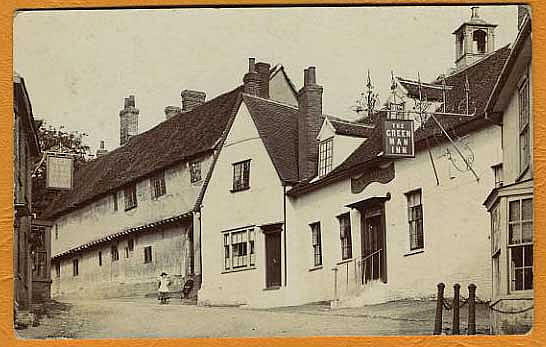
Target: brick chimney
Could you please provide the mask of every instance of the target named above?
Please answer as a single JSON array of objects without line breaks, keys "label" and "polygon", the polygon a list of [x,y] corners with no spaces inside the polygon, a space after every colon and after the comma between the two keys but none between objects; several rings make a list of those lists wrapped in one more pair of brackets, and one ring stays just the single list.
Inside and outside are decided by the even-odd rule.
[{"label": "brick chimney", "polygon": [[248,72],[244,75],[243,80],[244,86],[243,88],[245,93],[253,95],[259,95],[261,78],[256,70],[255,58],[249,58],[249,68]]},{"label": "brick chimney", "polygon": [[98,158],[108,153],[108,152],[105,148],[105,144],[103,140],[102,141],[101,139],[99,148],[96,152],[96,158]]},{"label": "brick chimney", "polygon": [[269,99],[270,95],[269,94],[269,89],[270,73],[271,65],[268,63],[262,62],[258,62],[260,63],[256,63],[256,70],[259,76],[260,81],[259,86],[258,96],[263,97],[261,98]]},{"label": "brick chimney", "polygon": [[181,92],[182,106],[182,112],[186,112],[190,111],[194,108],[201,105],[205,102],[206,98],[206,93],[201,91],[200,91],[186,89]]},{"label": "brick chimney", "polygon": [[298,168],[300,181],[313,177],[317,174],[318,152],[318,143],[317,138],[321,125],[320,118],[322,115],[322,101],[323,87],[316,83],[316,67],[310,67],[304,70],[304,85],[297,94],[299,111],[298,120]]},{"label": "brick chimney", "polygon": [[165,115],[167,120],[179,113],[183,111],[182,110],[180,107],[176,106],[168,106],[164,108]]},{"label": "brick chimney", "polygon": [[124,145],[129,141],[130,137],[134,136],[138,134],[138,124],[139,110],[135,106],[135,95],[131,95],[124,100],[124,108],[119,112],[120,120],[120,146]]}]

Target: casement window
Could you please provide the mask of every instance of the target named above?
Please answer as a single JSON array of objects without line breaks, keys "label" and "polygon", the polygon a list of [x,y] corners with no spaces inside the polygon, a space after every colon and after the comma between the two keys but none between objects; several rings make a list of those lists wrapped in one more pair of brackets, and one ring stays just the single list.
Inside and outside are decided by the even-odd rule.
[{"label": "casement window", "polygon": [[131,209],[137,207],[136,185],[132,185],[124,189],[125,210],[126,211]]},{"label": "casement window", "polygon": [[144,263],[151,263],[152,261],[152,246],[146,246],[148,247],[144,247]]},{"label": "casement window", "polygon": [[243,161],[233,164],[233,186],[232,191],[239,191],[244,190],[249,188],[250,170],[250,160]]},{"label": "casement window", "polygon": [[98,260],[99,266],[102,266],[102,253],[100,250],[98,253]]},{"label": "casement window", "polygon": [[129,239],[128,242],[128,249],[129,251],[133,251],[134,249],[134,239]]},{"label": "casement window", "polygon": [[508,245],[510,257],[510,287],[511,291],[529,290],[533,288],[533,198],[526,198],[525,199],[509,201],[508,240]]},{"label": "casement window", "polygon": [[318,266],[322,265],[322,258],[321,235],[321,229],[320,222],[310,224],[312,236],[313,257],[314,261],[313,262],[314,266]]},{"label": "casement window", "polygon": [[410,249],[411,250],[421,249],[424,248],[423,215],[422,200],[422,192],[420,189],[406,193],[408,208],[408,221],[409,227]]},{"label": "casement window", "polygon": [[61,272],[61,266],[60,261],[55,263],[55,269],[56,277],[59,278],[60,278]]},{"label": "casement window", "polygon": [[73,276],[75,277],[79,275],[79,260],[77,259],[73,259]]},{"label": "casement window", "polygon": [[224,246],[224,270],[229,271],[253,267],[255,264],[255,232],[253,228],[245,229],[227,232],[223,232]]},{"label": "casement window", "polygon": [[111,248],[111,253],[112,261],[118,261],[119,259],[119,254],[118,250],[117,245],[112,245]]},{"label": "casement window", "polygon": [[499,206],[497,205],[496,207],[491,210],[491,254],[494,255],[500,250],[500,215]]},{"label": "casement window", "polygon": [[166,194],[166,190],[165,177],[164,172],[160,172],[150,178],[150,181],[152,193],[152,199],[156,199]]},{"label": "casement window", "polygon": [[341,250],[342,252],[342,260],[351,259],[352,257],[352,237],[351,232],[350,215],[351,214],[347,213],[337,217],[339,221],[340,229]]},{"label": "casement window", "polygon": [[193,183],[198,182],[202,180],[201,171],[201,161],[195,160],[190,163],[190,177],[191,183]]},{"label": "casement window", "polygon": [[324,176],[332,170],[333,162],[333,137],[327,139],[320,142],[319,147],[319,176]]},{"label": "casement window", "polygon": [[530,146],[530,106],[528,79],[525,79],[519,88],[518,102],[519,114],[519,152],[520,172],[523,173],[528,168],[531,159]]},{"label": "casement window", "polygon": [[118,211],[118,203],[117,192],[115,192],[112,194],[113,204],[113,209],[114,211]]},{"label": "casement window", "polygon": [[493,166],[492,167],[494,175],[494,184],[495,188],[499,188],[503,186],[503,164],[501,163]]}]

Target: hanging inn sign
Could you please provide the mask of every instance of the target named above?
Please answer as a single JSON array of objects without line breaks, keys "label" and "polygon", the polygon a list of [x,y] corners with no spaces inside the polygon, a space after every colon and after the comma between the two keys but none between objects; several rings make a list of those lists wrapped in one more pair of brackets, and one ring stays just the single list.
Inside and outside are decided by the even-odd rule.
[{"label": "hanging inn sign", "polygon": [[370,184],[374,182],[385,184],[393,180],[395,176],[394,162],[391,161],[387,166],[377,166],[369,169],[359,176],[351,178],[351,193],[357,194],[361,192]]},{"label": "hanging inn sign", "polygon": [[393,158],[412,158],[415,156],[414,149],[414,141],[413,120],[385,119],[384,124],[384,132],[383,136],[384,146],[384,157]]}]

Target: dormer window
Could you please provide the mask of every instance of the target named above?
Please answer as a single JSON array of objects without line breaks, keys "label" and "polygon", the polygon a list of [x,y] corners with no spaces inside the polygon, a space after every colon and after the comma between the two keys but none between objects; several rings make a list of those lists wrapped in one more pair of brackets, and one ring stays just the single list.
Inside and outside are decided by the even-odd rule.
[{"label": "dormer window", "polygon": [[319,176],[324,176],[332,170],[333,164],[333,137],[327,139],[320,142],[319,147]]}]

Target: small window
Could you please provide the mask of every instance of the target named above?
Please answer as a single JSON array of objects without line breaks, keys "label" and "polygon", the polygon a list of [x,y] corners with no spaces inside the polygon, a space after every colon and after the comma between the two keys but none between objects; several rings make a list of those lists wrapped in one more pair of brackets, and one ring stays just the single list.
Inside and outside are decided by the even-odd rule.
[{"label": "small window", "polygon": [[102,266],[102,253],[100,250],[98,253],[98,260],[99,266]]},{"label": "small window", "polygon": [[113,209],[114,211],[118,211],[118,205],[117,192],[115,192],[112,194],[113,204]]},{"label": "small window", "polygon": [[112,247],[111,245],[111,253],[112,261],[118,261],[119,259],[119,255],[117,245],[113,245]]},{"label": "small window", "polygon": [[487,35],[485,31],[481,30],[477,30],[475,31],[474,31],[472,36],[474,45],[473,50],[474,53],[486,53],[486,49]]},{"label": "small window", "polygon": [[492,166],[492,167],[494,174],[494,182],[495,188],[499,188],[503,186],[503,165],[501,164],[503,163]]},{"label": "small window", "polygon": [[148,246],[144,248],[144,263],[151,263],[152,261],[152,246]]},{"label": "small window", "polygon": [[517,291],[533,289],[533,198],[509,201],[508,238],[508,244],[511,264],[510,279],[511,284],[510,287],[511,291]]},{"label": "small window", "polygon": [[136,185],[132,185],[124,189],[125,210],[126,211],[134,208],[137,207]]},{"label": "small window", "polygon": [[152,199],[156,199],[166,194],[166,188],[164,172],[162,172],[152,177],[151,178],[150,180],[152,192]]},{"label": "small window", "polygon": [[74,277],[79,275],[79,263],[78,259],[73,259],[73,275]]},{"label": "small window", "polygon": [[124,248],[125,252],[125,258],[129,258],[129,248],[127,247]]},{"label": "small window", "polygon": [[193,183],[201,181],[202,178],[201,173],[201,161],[195,160],[197,161],[192,161],[190,164],[190,175],[191,183]]},{"label": "small window", "polygon": [[319,176],[324,176],[332,170],[333,162],[333,138],[329,138],[320,142],[319,147]]},{"label": "small window", "polygon": [[352,239],[351,230],[350,215],[351,214],[347,213],[337,217],[339,221],[340,227],[340,238],[341,242],[342,260],[351,259],[352,257]]},{"label": "small window", "polygon": [[233,187],[232,191],[239,191],[249,189],[250,165],[250,159],[245,161],[233,164]]},{"label": "small window", "polygon": [[243,268],[253,267],[255,264],[255,231],[252,229],[246,229],[229,232],[225,232],[223,235],[224,243],[224,270],[235,270]]},{"label": "small window", "polygon": [[518,105],[519,107],[519,150],[520,172],[523,173],[529,166],[531,158],[530,147],[530,108],[529,91],[528,80],[526,79],[521,85],[519,89]]},{"label": "small window", "polygon": [[420,189],[406,194],[408,206],[408,222],[409,226],[410,246],[410,250],[420,249],[424,248],[423,220],[422,197],[422,193]]},{"label": "small window", "polygon": [[55,224],[55,239],[58,240],[59,233],[58,230],[58,226],[59,225]]},{"label": "small window", "polygon": [[320,222],[318,222],[310,225],[312,234],[312,239],[313,255],[314,263],[313,261],[314,266],[318,266],[322,265],[322,260],[321,237],[321,231]]},{"label": "small window", "polygon": [[55,263],[55,267],[56,277],[59,278],[60,278],[61,272],[61,266],[60,261]]},{"label": "small window", "polygon": [[129,239],[128,242],[128,249],[129,251],[133,251],[134,249],[134,239]]}]

